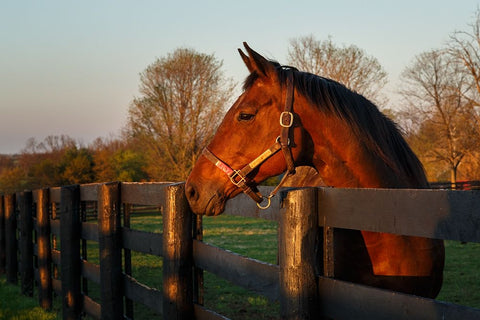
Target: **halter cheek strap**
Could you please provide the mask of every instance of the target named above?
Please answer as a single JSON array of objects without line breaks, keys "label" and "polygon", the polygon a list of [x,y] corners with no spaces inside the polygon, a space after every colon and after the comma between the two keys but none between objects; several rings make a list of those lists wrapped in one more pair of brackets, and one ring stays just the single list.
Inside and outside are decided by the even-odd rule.
[{"label": "halter cheek strap", "polygon": [[[274,144],[260,155],[240,170],[235,170],[215,155],[207,148],[204,149],[202,154],[218,168],[224,172],[229,178],[231,182],[254,200],[261,209],[267,209],[270,205],[270,200],[278,191],[285,181],[288,176],[295,173],[295,167],[293,157],[290,146],[290,129],[293,125],[294,117],[292,112],[293,106],[293,96],[294,92],[293,83],[293,72],[289,71],[287,81],[287,86],[284,111],[280,114],[280,124],[282,128],[281,134],[276,140]],[[287,167],[287,172],[274,190],[266,198],[259,192],[256,186],[252,186],[252,181],[248,180],[248,175],[268,159],[282,149]],[[265,198],[268,202],[266,206],[259,205]]]}]

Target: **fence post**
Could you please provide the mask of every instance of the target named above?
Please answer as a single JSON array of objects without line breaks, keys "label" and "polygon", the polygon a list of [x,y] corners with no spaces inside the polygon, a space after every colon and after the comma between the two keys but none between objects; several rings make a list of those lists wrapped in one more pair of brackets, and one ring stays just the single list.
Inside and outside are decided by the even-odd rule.
[{"label": "fence post", "polygon": [[280,311],[282,319],[316,319],[318,315],[318,299],[317,280],[315,272],[316,268],[316,247],[319,241],[319,232],[317,212],[316,208],[317,190],[313,188],[295,190],[288,192],[284,200],[281,215],[279,229],[280,236],[279,249],[280,279],[280,299],[281,307]]},{"label": "fence post", "polygon": [[81,315],[82,304],[81,289],[80,240],[81,233],[80,212],[80,189],[78,185],[73,185],[69,186],[65,186],[61,188],[60,212],[60,222],[61,272],[62,294],[62,301],[63,319],[79,319]]},{"label": "fence post", "polygon": [[6,255],[5,250],[6,250],[5,243],[5,221],[4,200],[4,196],[0,194],[0,275],[5,274],[5,259]]},{"label": "fence post", "polygon": [[6,233],[5,237],[6,253],[6,277],[8,282],[13,284],[17,284],[18,263],[17,252],[17,222],[15,208],[15,194],[9,194],[4,197],[5,215],[5,229]]},{"label": "fence post", "polygon": [[49,203],[49,189],[41,189],[37,191],[37,206],[36,210],[37,220],[37,240],[38,260],[39,282],[38,295],[39,293],[39,304],[44,309],[52,309],[52,289],[51,266],[51,253],[50,230]]},{"label": "fence post", "polygon": [[31,190],[18,193],[17,199],[19,210],[19,238],[20,260],[20,270],[21,290],[22,294],[32,297],[33,293],[34,270],[33,267],[33,212],[32,214],[33,199]]},{"label": "fence post", "polygon": [[166,206],[163,218],[163,252],[164,256],[163,261],[163,315],[164,319],[193,319],[193,289],[192,285],[193,281],[192,234],[192,214],[186,199],[184,189],[184,183],[172,184],[166,188]]},{"label": "fence post", "polygon": [[123,287],[122,266],[121,223],[121,214],[120,183],[116,182],[99,185],[98,200],[99,216],[98,214],[99,237],[100,262],[101,294],[101,319],[123,319]]},{"label": "fence post", "polygon": [[[127,276],[132,276],[131,250],[127,248],[124,248],[124,271]],[[130,228],[130,220],[132,208],[132,204],[123,204],[123,228]],[[134,320],[134,309],[133,300],[125,298],[125,315],[127,319]]]}]

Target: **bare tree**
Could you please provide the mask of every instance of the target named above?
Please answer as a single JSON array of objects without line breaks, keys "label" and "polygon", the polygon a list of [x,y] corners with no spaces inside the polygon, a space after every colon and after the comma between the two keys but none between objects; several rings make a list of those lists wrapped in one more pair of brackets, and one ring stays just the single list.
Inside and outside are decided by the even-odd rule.
[{"label": "bare tree", "polygon": [[480,9],[477,9],[473,23],[469,24],[470,31],[456,31],[450,36],[450,40],[448,48],[448,52],[453,60],[455,60],[463,66],[462,71],[466,74],[471,86],[471,90],[462,93],[466,99],[470,102],[470,116],[476,120],[478,133],[480,134]]},{"label": "bare tree", "polygon": [[225,78],[221,70],[222,62],[218,61],[213,55],[202,54],[190,49],[178,49],[148,66],[140,76],[140,90],[141,96],[133,100],[129,110],[127,129],[131,136],[141,145],[150,164],[149,169],[150,176],[156,179],[185,179],[203,148],[212,136],[223,115],[224,108],[228,103],[234,87],[232,81]]},{"label": "bare tree", "polygon": [[305,71],[338,81],[350,89],[355,91],[363,95],[374,102],[382,104],[384,99],[380,93],[387,81],[387,74],[376,58],[367,55],[365,51],[353,45],[347,46],[336,46],[331,39],[320,41],[315,39],[313,35],[292,39],[288,51],[288,57],[289,63]]},{"label": "bare tree", "polygon": [[406,102],[403,114],[410,122],[408,134],[413,147],[424,163],[435,162],[440,162],[447,166],[450,172],[451,183],[456,183],[457,170],[465,155],[476,147],[476,140],[471,138],[475,130],[474,125],[469,115],[469,101],[464,98],[470,87],[467,77],[461,70],[461,65],[450,59],[445,50],[434,50],[418,55],[410,66],[406,68],[402,74],[403,86],[401,92]]}]

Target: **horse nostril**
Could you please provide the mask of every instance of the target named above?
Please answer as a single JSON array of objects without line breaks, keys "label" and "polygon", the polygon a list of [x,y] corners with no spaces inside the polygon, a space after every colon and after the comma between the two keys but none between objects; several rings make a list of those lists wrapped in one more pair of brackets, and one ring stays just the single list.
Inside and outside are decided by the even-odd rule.
[{"label": "horse nostril", "polygon": [[197,193],[195,188],[192,184],[188,184],[186,187],[186,195],[188,200],[191,201],[196,201],[198,198],[198,193]]}]

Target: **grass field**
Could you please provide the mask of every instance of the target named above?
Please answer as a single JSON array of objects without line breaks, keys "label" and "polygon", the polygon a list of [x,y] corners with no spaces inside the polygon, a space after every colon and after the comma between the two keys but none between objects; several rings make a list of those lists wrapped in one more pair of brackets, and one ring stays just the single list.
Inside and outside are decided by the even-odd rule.
[{"label": "grass field", "polygon": [[[213,218],[204,218],[204,241],[208,242],[223,248],[257,259],[271,263],[276,263],[277,243],[277,224],[269,221],[228,216],[221,216]],[[438,299],[480,308],[480,272],[480,244],[452,242],[446,242],[447,259],[445,270],[445,281]],[[205,273],[205,305],[210,308],[233,319],[278,319],[279,303],[270,303],[266,298],[251,293],[211,274]],[[40,314],[36,299],[23,298],[19,293],[21,287],[7,285],[4,278],[0,278],[0,319],[57,319],[56,312]],[[133,276],[141,282],[151,287],[161,289],[162,283],[162,258],[139,253],[132,253]],[[133,214],[131,223],[132,228],[159,233],[162,229],[162,221],[160,216],[154,213]],[[135,319],[152,319],[160,317],[139,304],[135,304]],[[98,264],[97,243],[89,242],[88,260]],[[99,297],[97,284],[89,283],[88,287],[89,295],[98,301]],[[58,311],[58,307],[53,311]]]}]

